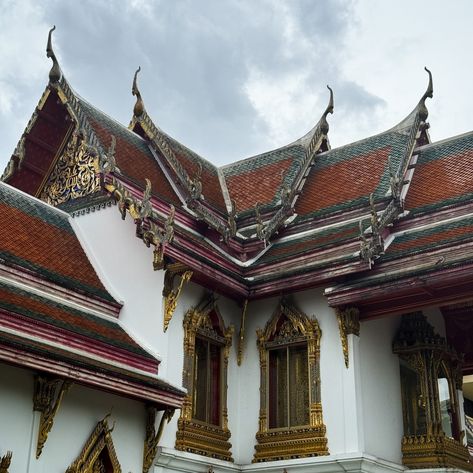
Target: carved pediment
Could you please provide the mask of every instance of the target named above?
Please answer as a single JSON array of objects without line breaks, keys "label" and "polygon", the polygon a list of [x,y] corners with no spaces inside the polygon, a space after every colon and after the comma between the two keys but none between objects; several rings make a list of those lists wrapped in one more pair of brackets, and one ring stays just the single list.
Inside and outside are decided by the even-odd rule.
[{"label": "carved pediment", "polygon": [[78,133],[74,132],[56,162],[39,196],[40,199],[52,205],[56,206],[70,200],[86,196],[94,193],[100,190],[100,182],[98,157],[91,150],[87,144],[86,139]]},{"label": "carved pediment", "polygon": [[99,422],[89,438],[77,459],[72,463],[66,471],[66,473],[121,473],[121,468],[116,455],[111,434],[113,430],[113,426],[110,428],[107,420],[109,416],[107,416]]}]

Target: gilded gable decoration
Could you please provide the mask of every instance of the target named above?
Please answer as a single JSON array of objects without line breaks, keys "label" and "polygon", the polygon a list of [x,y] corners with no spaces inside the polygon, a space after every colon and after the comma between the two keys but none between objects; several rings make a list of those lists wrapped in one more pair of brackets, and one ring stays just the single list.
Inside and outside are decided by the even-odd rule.
[{"label": "gilded gable decoration", "polygon": [[328,454],[325,424],[323,424],[320,388],[320,371],[319,367],[321,330],[316,319],[310,319],[286,299],[282,299],[277,309],[263,330],[257,329],[257,341],[260,357],[260,404],[259,429],[256,435],[257,443],[253,462],[258,462],[323,455]]},{"label": "gilded gable decoration", "polygon": [[446,339],[437,334],[421,311],[402,315],[401,324],[393,344],[393,352],[399,355],[401,362],[400,366],[404,432],[402,443],[403,464],[410,468],[456,468],[472,470],[468,449],[463,444],[464,431],[460,431],[460,408],[457,392],[461,387],[462,381],[461,367],[462,361],[455,351],[447,344]]},{"label": "gilded gable decoration", "polygon": [[111,434],[115,426],[109,427],[108,422],[108,414],[104,419],[99,422],[90,436],[77,459],[67,468],[66,473],[121,473],[121,467],[117,458]]},{"label": "gilded gable decoration", "polygon": [[36,375],[35,378],[33,402],[33,410],[41,412],[36,452],[36,458],[39,458],[41,454],[50,432],[53,426],[55,416],[61,404],[63,397],[70,387],[71,382],[57,378],[51,378],[41,375]]},{"label": "gilded gable decoration", "polygon": [[232,445],[228,442],[231,435],[228,426],[227,397],[227,372],[229,352],[232,340],[233,326],[226,328],[213,295],[207,295],[200,304],[186,313],[183,323],[184,327],[184,354],[183,385],[187,390],[188,394],[185,398],[178,423],[178,430],[176,436],[176,449],[203,455],[224,460],[233,461],[230,450]]},{"label": "gilded gable decoration", "polygon": [[157,413],[157,408],[153,406],[147,406],[146,436],[144,444],[143,459],[143,466],[142,473],[148,473],[156,456],[158,445],[164,429],[165,423],[169,423],[173,416],[175,409],[169,408],[164,410],[159,425],[157,432],[155,428]]},{"label": "gilded gable decoration", "polygon": [[101,188],[99,171],[98,158],[88,145],[84,135],[76,131],[72,135],[68,142],[64,151],[57,161],[56,164],[39,196],[40,199],[54,206],[58,205],[70,200],[82,197],[98,192]]},{"label": "gilded gable decoration", "polygon": [[10,465],[12,457],[12,453],[11,451],[7,451],[7,453],[3,456],[0,459],[0,473],[8,473],[8,469]]}]

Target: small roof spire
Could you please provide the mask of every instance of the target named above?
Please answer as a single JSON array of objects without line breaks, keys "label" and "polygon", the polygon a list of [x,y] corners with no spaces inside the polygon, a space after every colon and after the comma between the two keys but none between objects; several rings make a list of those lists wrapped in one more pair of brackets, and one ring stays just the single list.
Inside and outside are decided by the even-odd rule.
[{"label": "small roof spire", "polygon": [[429,76],[429,80],[428,85],[426,91],[420,100],[418,106],[420,119],[425,122],[428,116],[428,110],[425,104],[426,97],[427,98],[432,98],[433,96],[433,85],[432,74],[430,70],[425,67],[424,68],[426,72],[427,72]]},{"label": "small roof spire", "polygon": [[52,59],[53,65],[49,73],[49,80],[51,84],[59,82],[61,78],[61,71],[56,57],[52,47],[52,32],[56,29],[55,24],[50,30],[48,36],[47,48],[46,49],[47,57]]},{"label": "small roof spire", "polygon": [[322,116],[320,124],[320,128],[322,132],[326,135],[328,133],[329,129],[329,125],[326,118],[327,118],[328,113],[333,114],[334,107],[333,92],[333,91],[328,84],[327,87],[330,92],[330,96],[329,103],[325,111]]},{"label": "small roof spire", "polygon": [[141,71],[141,67],[139,66],[134,75],[133,83],[132,88],[132,95],[137,97],[135,98],[137,98],[133,111],[135,117],[139,117],[143,114],[144,110],[144,103],[137,85],[137,76],[140,71]]}]

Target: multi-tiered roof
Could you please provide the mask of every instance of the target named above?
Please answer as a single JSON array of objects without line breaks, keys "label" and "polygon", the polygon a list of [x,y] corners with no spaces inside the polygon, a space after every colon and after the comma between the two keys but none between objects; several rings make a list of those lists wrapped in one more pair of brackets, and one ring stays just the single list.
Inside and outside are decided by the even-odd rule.
[{"label": "multi-tiered roof", "polygon": [[324,285],[329,303],[334,306],[358,305],[363,317],[414,309],[429,300],[444,303],[472,297],[473,275],[472,191],[473,132],[432,144],[428,132],[426,100],[434,94],[430,71],[427,89],[413,109],[399,124],[385,132],[333,150],[329,144],[327,116],[335,110],[332,90],[327,108],[310,132],[287,146],[218,168],[175,140],[158,127],[147,112],[135,75],[132,91],[136,101],[130,126],[126,128],[88,103],[74,92],[60,69],[49,41],[48,54],[53,60],[49,84],[2,178],[10,185],[51,202],[51,190],[61,175],[57,168],[71,139],[79,140],[89,156],[93,172],[87,179],[88,189],[68,191],[54,204],[75,215],[116,201],[123,216],[130,213],[137,226],[137,234],[146,244],[155,246],[155,270],[177,262],[189,267],[194,272],[194,281],[238,300],[258,298]]}]

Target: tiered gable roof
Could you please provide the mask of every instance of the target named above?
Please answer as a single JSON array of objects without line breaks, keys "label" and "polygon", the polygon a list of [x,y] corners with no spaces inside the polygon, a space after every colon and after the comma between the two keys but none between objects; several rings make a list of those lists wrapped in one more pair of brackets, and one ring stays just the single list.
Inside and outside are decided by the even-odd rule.
[{"label": "tiered gable roof", "polygon": [[[403,260],[423,255],[433,243],[440,248],[462,245],[468,234],[472,182],[468,170],[471,159],[471,134],[432,145],[428,135],[426,99],[434,94],[431,73],[427,89],[411,113],[395,127],[382,133],[339,148],[329,149],[327,115],[333,112],[333,94],[319,121],[306,136],[286,146],[225,166],[219,169],[165,133],[155,124],[146,110],[135,77],[132,90],[137,99],[128,130],[77,96],[56,66],[52,73],[46,95],[40,103],[37,124],[25,132],[25,138],[43,119],[41,110],[47,110],[51,96],[63,104],[54,112],[51,108],[52,124],[66,112],[71,124],[63,135],[63,147],[72,133],[83,133],[88,149],[95,153],[100,186],[94,195],[62,204],[65,209],[72,210],[92,205],[99,199],[117,200],[123,217],[129,212],[137,226],[137,235],[146,244],[155,246],[154,269],[161,269],[171,262],[187,264],[194,272],[194,280],[237,298],[260,297],[346,278],[382,276],[380,268],[400,264],[406,272],[410,266]],[[22,185],[21,171],[14,156],[8,174],[9,181]],[[27,151],[21,163],[33,159]],[[52,157],[48,165],[49,173],[54,164]],[[40,142],[39,130],[33,141]],[[61,155],[60,145],[54,152]],[[116,142],[113,150],[112,135]]]},{"label": "tiered gable roof", "polygon": [[91,386],[148,401],[152,400],[163,405],[179,406],[184,393],[157,377],[159,360],[143,348],[123,329],[117,318],[121,306],[109,293],[98,276],[75,233],[68,214],[5,184],[0,182],[0,244],[0,360],[64,377]]},{"label": "tiered gable roof", "polygon": [[159,197],[166,202],[175,205],[179,205],[180,201],[168,180],[156,161],[146,140],[117,122],[79,97],[78,104],[84,115],[98,139],[104,150],[108,150],[112,144],[112,135],[116,140],[114,155],[116,162],[121,174],[128,180],[138,187],[143,187],[146,179],[150,179],[152,188],[155,193],[159,193]]},{"label": "tiered gable roof", "polygon": [[470,202],[473,197],[473,179],[472,166],[473,144],[473,131],[465,134],[421,147],[418,151],[418,157],[412,182],[405,202],[405,206],[411,217],[434,211],[446,207]]},{"label": "tiered gable roof", "polygon": [[5,184],[0,182],[0,239],[2,243],[0,249],[0,257],[3,263],[12,267],[20,268],[71,291],[81,292],[90,297],[99,298],[111,303],[117,304],[104,286],[90,262],[77,238],[71,225],[69,215],[28,196]]},{"label": "tiered gable roof", "polygon": [[[413,173],[405,201],[403,215],[394,222],[385,250],[371,271],[362,273],[341,284],[333,286],[326,294],[333,305],[355,304],[361,307],[365,316],[378,315],[387,311],[394,312],[397,306],[404,311],[419,307],[428,300],[432,303],[471,297],[473,261],[473,209],[472,202],[473,182],[468,164],[473,162],[473,133],[469,133],[443,141],[419,147],[414,153],[416,160],[412,165]],[[380,304],[380,297],[384,297],[384,302],[392,298],[396,301],[389,304]]]}]

